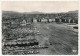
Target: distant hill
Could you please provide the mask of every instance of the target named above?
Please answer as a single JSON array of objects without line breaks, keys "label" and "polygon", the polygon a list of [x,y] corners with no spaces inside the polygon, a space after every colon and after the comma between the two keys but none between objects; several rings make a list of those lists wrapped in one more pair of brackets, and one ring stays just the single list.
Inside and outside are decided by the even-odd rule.
[{"label": "distant hill", "polygon": [[74,10],[76,11],[70,11],[66,13],[78,13],[78,10]]},{"label": "distant hill", "polygon": [[21,14],[21,13],[13,11],[2,11],[2,14],[6,15],[5,14],[11,15],[14,14],[12,15],[20,14]]},{"label": "distant hill", "polygon": [[12,11],[2,11],[2,17],[6,17],[4,18],[8,17],[6,18],[13,17],[21,17],[23,15],[21,13]]},{"label": "distant hill", "polygon": [[[2,14],[45,14],[45,13],[37,11],[27,12],[19,13],[21,12],[9,11],[2,11]],[[74,11],[64,12],[62,13],[78,13],[78,10]],[[52,13],[50,14],[54,14],[56,13]],[[46,13],[49,14],[51,13]],[[56,14],[58,14],[57,12]]]},{"label": "distant hill", "polygon": [[24,12],[24,14],[44,14],[44,13],[36,11],[32,11],[34,12]]},{"label": "distant hill", "polygon": [[[43,12],[33,11],[33,12],[23,12],[23,13],[20,13],[20,12],[15,12],[15,11],[2,11],[2,16],[4,19],[10,19],[11,18],[12,19],[13,18],[14,19],[15,18],[15,19],[17,18],[20,19],[20,18],[24,18],[25,15],[25,18],[31,18],[34,17],[34,18],[39,17],[40,18],[41,17],[41,18],[45,16],[46,17],[46,15],[43,15],[43,14],[48,14],[47,17],[49,17],[49,18],[54,18],[55,17],[54,14],[57,15],[57,14],[64,14],[64,15],[62,15],[62,17],[71,17],[74,18],[74,17],[78,17],[78,10],[75,10],[75,11],[63,12],[63,13],[43,13]],[[34,15],[30,15],[30,14],[34,14]],[[42,14],[42,15],[39,15],[39,14]],[[37,16],[38,15],[38,16]]]}]

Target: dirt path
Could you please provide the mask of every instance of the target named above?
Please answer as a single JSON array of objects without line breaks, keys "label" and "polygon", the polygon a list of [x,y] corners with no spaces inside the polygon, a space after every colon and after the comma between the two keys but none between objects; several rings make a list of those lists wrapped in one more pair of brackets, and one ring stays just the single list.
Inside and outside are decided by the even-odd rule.
[{"label": "dirt path", "polygon": [[[38,35],[34,37],[39,41],[39,45],[45,46],[44,45],[46,42],[47,41],[48,43],[49,35],[48,36],[49,33],[47,29],[47,26],[46,28],[40,24],[36,23],[38,24],[35,24],[33,25],[37,27],[36,31],[37,29],[41,34],[42,35]],[[38,54],[45,55],[50,55],[51,54],[49,49],[47,48],[45,49],[39,49],[40,53]]]},{"label": "dirt path", "polygon": [[[77,45],[74,43],[77,43],[77,34],[75,32],[71,31],[68,30],[67,26],[66,26],[63,24],[57,24],[55,23],[51,24],[53,23],[48,24],[42,23],[43,24],[38,23],[33,25],[37,27],[37,31],[38,29],[41,34],[41,35],[36,36],[38,41],[39,41],[40,45],[43,45],[47,42],[45,41],[49,42],[50,40],[48,39],[51,39],[52,43],[54,42],[57,43],[61,43],[57,45],[54,44],[51,46],[50,45],[48,49],[42,49],[40,50],[40,54],[45,55],[45,54],[48,55],[54,54],[52,55],[57,54],[66,54],[66,50],[68,48],[69,48],[73,49],[72,45],[73,46]],[[66,48],[66,49],[62,49],[65,48]],[[50,38],[50,37],[51,37],[52,38]],[[60,46],[60,44],[61,44],[61,45]],[[64,44],[65,44],[65,45],[64,46]],[[73,45],[74,44],[76,45]],[[68,47],[67,48],[67,46],[68,46]],[[61,50],[58,50],[59,49]],[[52,50],[54,51],[51,51]]]}]

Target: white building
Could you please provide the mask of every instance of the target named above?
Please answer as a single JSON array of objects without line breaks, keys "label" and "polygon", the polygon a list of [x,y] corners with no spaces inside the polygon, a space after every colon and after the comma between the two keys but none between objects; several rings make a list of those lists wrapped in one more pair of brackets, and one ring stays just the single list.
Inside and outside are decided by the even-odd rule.
[{"label": "white building", "polygon": [[41,19],[41,22],[47,22],[47,19],[43,19],[45,18]]},{"label": "white building", "polygon": [[26,26],[26,20],[24,20],[21,22],[21,26]]},{"label": "white building", "polygon": [[37,23],[37,19],[33,19],[33,22],[36,23]]},{"label": "white building", "polygon": [[54,20],[50,19],[49,18],[49,22],[52,22]]}]

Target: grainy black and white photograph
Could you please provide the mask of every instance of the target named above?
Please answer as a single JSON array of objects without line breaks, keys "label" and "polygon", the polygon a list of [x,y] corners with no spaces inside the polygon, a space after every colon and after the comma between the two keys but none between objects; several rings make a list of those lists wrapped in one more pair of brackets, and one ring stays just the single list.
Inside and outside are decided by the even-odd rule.
[{"label": "grainy black and white photograph", "polygon": [[78,55],[78,1],[2,1],[2,31],[2,55]]}]

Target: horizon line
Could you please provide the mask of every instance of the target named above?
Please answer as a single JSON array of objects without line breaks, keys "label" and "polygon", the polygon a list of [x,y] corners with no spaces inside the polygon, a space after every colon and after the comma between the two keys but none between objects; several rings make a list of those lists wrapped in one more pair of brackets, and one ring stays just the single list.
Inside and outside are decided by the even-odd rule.
[{"label": "horizon line", "polygon": [[[80,11],[78,10],[69,10],[71,11],[61,12],[44,12],[36,11],[26,12],[28,11],[24,12],[14,11],[10,11],[13,12],[24,13],[30,13],[35,12],[46,13],[44,14],[49,13],[66,13],[72,11]],[[9,11],[7,10],[2,10],[2,12],[5,11]]]}]

